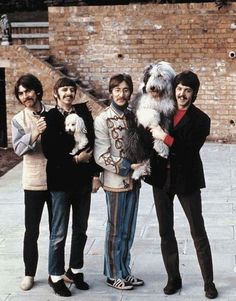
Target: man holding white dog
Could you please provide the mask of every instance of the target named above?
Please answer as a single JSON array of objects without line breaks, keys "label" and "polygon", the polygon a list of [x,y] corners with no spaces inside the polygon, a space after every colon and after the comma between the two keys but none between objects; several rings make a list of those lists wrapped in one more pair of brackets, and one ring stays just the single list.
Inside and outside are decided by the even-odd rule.
[{"label": "man holding white dog", "polygon": [[[76,288],[84,290],[89,289],[89,285],[84,281],[83,274],[79,271],[83,267],[84,259],[84,249],[87,238],[86,233],[90,208],[91,192],[96,192],[100,186],[100,182],[98,176],[99,170],[94,161],[92,156],[94,141],[93,120],[92,116],[85,103],[73,105],[76,93],[76,86],[75,82],[68,78],[64,77],[59,79],[55,84],[54,89],[54,97],[56,101],[56,107],[50,110],[46,117],[47,128],[42,136],[42,145],[45,156],[48,160],[47,165],[47,181],[52,200],[52,209],[53,215],[49,251],[49,277],[48,282],[56,294],[67,297],[71,296],[71,292],[65,284],[64,280],[75,284]],[[83,134],[86,134],[87,143],[82,146],[83,148],[76,152],[76,154],[72,152],[75,145],[74,135],[66,131],[65,126],[65,118],[70,114],[77,114],[83,121]],[[64,250],[68,227],[70,212],[72,206],[72,234],[70,256],[69,268],[65,274]]]},{"label": "man holding white dog", "polygon": [[196,74],[191,71],[183,71],[174,78],[174,84],[175,96],[177,104],[177,111],[173,119],[173,124],[168,135],[160,126],[152,127],[151,132],[155,139],[160,139],[166,143],[170,148],[169,160],[165,160],[165,164],[160,164],[160,158],[156,155],[151,162],[151,168],[152,174],[148,181],[153,185],[153,190],[154,198],[159,225],[159,230],[161,238],[161,248],[165,266],[168,276],[168,281],[163,293],[168,295],[176,293],[182,286],[182,282],[179,270],[179,257],[177,243],[174,230],[174,218],[173,203],[174,197],[176,194],[188,220],[198,259],[204,283],[205,296],[210,299],[216,298],[218,294],[213,279],[213,275],[212,256],[202,214],[201,194],[200,189],[205,187],[205,181],[202,163],[199,152],[206,139],[210,132],[210,118],[202,111],[193,104],[197,96],[200,84],[199,80]]}]

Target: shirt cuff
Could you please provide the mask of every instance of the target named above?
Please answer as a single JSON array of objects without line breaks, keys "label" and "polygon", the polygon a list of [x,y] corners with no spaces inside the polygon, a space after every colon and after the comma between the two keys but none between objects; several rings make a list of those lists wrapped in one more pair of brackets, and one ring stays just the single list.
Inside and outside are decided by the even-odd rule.
[{"label": "shirt cuff", "polygon": [[164,140],[164,142],[167,146],[171,147],[174,141],[174,138],[172,136],[168,135],[167,134]]}]

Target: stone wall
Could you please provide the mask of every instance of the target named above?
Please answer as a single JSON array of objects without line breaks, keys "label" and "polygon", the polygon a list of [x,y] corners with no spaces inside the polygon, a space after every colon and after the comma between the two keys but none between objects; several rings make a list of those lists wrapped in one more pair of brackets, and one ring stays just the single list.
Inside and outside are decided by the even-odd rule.
[{"label": "stone wall", "polygon": [[[7,126],[8,146],[11,146],[11,120],[14,114],[20,111],[23,107],[18,102],[14,96],[14,87],[15,83],[20,76],[27,73],[31,73],[38,77],[41,82],[42,82],[44,90],[44,94],[43,98],[45,102],[50,104],[55,105],[52,92],[54,84],[62,75],[59,71],[55,71],[50,65],[33,56],[28,50],[21,46],[11,45],[13,46],[0,46],[0,68],[5,68],[6,92],[6,99],[7,121]],[[78,87],[77,93],[76,102],[84,102],[88,101],[93,109],[93,113],[96,114],[101,110],[101,106],[96,103],[94,98],[84,91]]]},{"label": "stone wall", "polygon": [[236,3],[231,3],[228,7],[218,10],[214,3],[206,3],[198,4],[140,4],[109,6],[49,7],[49,41],[52,54],[58,58],[76,66],[82,80],[89,82],[96,91],[106,96],[109,77],[118,72],[127,72],[131,74],[135,83],[135,91],[138,90],[139,83],[144,67],[151,62],[162,60],[169,61],[178,72],[190,68],[198,74],[201,82],[201,87],[196,104],[207,112],[212,119],[212,129],[210,139],[229,142],[236,141],[236,129],[234,125],[236,113],[236,59],[229,58],[230,51],[236,51]]}]

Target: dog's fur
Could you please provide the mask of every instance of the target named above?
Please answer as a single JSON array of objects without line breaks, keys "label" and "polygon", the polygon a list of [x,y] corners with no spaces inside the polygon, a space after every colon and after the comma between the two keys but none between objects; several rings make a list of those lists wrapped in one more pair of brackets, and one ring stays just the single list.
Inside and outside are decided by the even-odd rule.
[{"label": "dog's fur", "polygon": [[73,155],[77,154],[78,151],[82,149],[88,144],[88,140],[86,136],[87,130],[84,122],[82,118],[77,115],[76,113],[71,113],[73,114],[69,114],[65,119],[65,128],[66,132],[67,132],[74,135],[75,143],[75,145],[73,149],[70,154]]},{"label": "dog's fur", "polygon": [[[172,84],[175,76],[175,72],[169,63],[162,61],[162,62],[151,64],[145,68],[144,73],[142,87],[141,85],[142,92],[131,102],[131,108],[136,117],[137,129],[131,128],[128,130],[125,149],[127,158],[132,160],[136,159],[136,162],[144,162],[144,165],[139,169],[134,171],[133,178],[137,179],[141,176],[150,174],[150,161],[149,163],[150,154],[145,151],[142,139],[137,130],[140,125],[147,129],[150,127],[160,125],[167,133],[171,122],[171,119],[176,111],[176,107],[173,95],[173,89]],[[154,139],[153,144],[154,150],[162,157],[167,158],[169,153],[169,148],[162,140]],[[158,91],[160,99],[158,100],[150,94],[153,91]]]}]

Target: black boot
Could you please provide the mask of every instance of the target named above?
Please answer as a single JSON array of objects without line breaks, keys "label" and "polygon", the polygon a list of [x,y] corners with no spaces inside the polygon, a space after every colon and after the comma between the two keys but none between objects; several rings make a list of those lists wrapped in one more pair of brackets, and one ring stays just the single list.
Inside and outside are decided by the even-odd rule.
[{"label": "black boot", "polygon": [[210,299],[214,299],[218,296],[218,292],[216,288],[214,283],[212,282],[210,283],[208,283],[204,285],[205,295],[206,297]]},{"label": "black boot", "polygon": [[178,290],[182,288],[182,282],[181,278],[177,278],[173,280],[168,280],[167,284],[164,288],[163,290],[166,295],[170,295],[175,294]]}]

